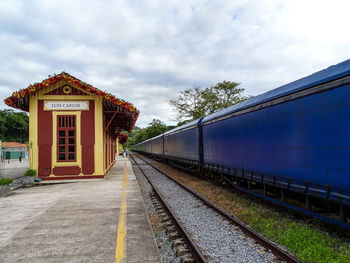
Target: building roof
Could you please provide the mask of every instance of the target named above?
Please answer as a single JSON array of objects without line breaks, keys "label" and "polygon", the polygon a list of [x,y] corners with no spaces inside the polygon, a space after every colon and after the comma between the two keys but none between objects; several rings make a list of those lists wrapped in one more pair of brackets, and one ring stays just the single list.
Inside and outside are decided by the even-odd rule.
[{"label": "building roof", "polygon": [[2,147],[10,148],[14,148],[27,147],[25,146],[27,145],[16,142],[2,142]]},{"label": "building roof", "polygon": [[116,97],[112,94],[105,91],[100,90],[93,86],[82,81],[66,72],[62,72],[62,73],[51,76],[39,83],[35,83],[30,85],[26,88],[18,91],[13,92],[12,96],[5,99],[5,104],[11,107],[23,110],[29,112],[29,96],[36,94],[39,91],[49,87],[54,84],[60,81],[67,81],[68,83],[81,89],[88,94],[100,97],[103,101],[104,108],[108,111],[111,112],[117,109],[123,109],[124,117],[125,117],[121,129],[131,132],[135,124],[139,114],[139,112],[134,105]]}]

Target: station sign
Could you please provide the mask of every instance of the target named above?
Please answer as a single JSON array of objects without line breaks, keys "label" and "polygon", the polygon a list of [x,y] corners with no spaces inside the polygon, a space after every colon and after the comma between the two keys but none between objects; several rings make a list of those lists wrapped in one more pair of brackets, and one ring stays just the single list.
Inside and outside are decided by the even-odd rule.
[{"label": "station sign", "polygon": [[89,102],[87,101],[45,101],[44,104],[44,110],[89,110]]}]

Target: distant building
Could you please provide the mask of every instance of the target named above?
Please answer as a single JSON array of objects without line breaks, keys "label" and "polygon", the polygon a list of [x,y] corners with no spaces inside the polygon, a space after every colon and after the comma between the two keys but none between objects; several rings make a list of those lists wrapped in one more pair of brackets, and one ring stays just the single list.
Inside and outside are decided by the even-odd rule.
[{"label": "distant building", "polygon": [[2,142],[2,145],[1,154],[4,159],[19,159],[20,157],[25,158],[26,158],[26,154],[27,148],[25,144],[23,144],[16,142]]}]

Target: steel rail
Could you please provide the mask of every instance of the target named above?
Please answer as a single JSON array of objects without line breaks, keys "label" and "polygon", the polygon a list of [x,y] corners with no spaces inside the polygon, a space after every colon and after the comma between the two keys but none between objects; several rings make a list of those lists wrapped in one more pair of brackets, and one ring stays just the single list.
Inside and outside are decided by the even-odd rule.
[{"label": "steel rail", "polygon": [[[192,251],[195,258],[196,258],[197,262],[203,263],[207,263],[206,259],[199,249],[195,244],[189,235],[183,227],[171,209],[167,204],[162,196],[158,191],[156,188],[142,169],[140,165],[137,163],[132,154],[130,154],[131,157],[136,165],[137,165],[141,172],[145,177],[153,189],[157,197],[161,202],[167,213],[167,214],[171,216],[178,229],[186,240],[187,245],[188,244]],[[153,168],[155,168],[154,167],[138,156],[137,157],[146,163]]]},{"label": "steel rail", "polygon": [[290,263],[302,263],[300,261],[290,254],[284,250],[258,233],[242,222],[236,217],[230,214],[219,207],[204,197],[199,193],[195,191],[189,187],[179,182],[154,165],[148,162],[144,159],[137,155],[137,156],[147,164],[166,176],[180,186],[192,194],[200,200],[205,204],[211,208],[216,211],[225,218],[240,228],[243,232],[251,237],[264,247],[271,250],[275,256],[277,256],[281,259]]}]

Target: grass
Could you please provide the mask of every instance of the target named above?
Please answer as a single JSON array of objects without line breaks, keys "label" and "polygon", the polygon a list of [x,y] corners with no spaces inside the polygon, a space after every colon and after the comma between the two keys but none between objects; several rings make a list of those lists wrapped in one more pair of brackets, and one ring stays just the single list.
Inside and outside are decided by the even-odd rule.
[{"label": "grass", "polygon": [[156,165],[176,179],[190,187],[228,212],[234,215],[247,224],[257,232],[269,239],[283,246],[301,261],[307,263],[350,263],[350,240],[329,233],[323,230],[321,226],[315,220],[306,222],[298,218],[294,218],[290,215],[284,212],[280,212],[275,209],[246,197],[233,192],[222,186],[214,185],[212,181],[188,175],[160,163]]},{"label": "grass", "polygon": [[246,214],[250,216],[249,225],[256,231],[273,241],[286,247],[290,251],[294,253],[302,262],[336,262],[343,263],[350,262],[350,246],[348,241],[335,236],[333,236],[317,227],[291,218],[283,218],[283,215],[276,213],[269,216],[266,212],[254,211],[248,208]]},{"label": "grass", "polygon": [[0,185],[8,185],[13,182],[13,179],[7,178],[0,178]]},{"label": "grass", "polygon": [[24,172],[24,176],[36,176],[36,170],[31,169],[27,169],[25,173]]}]

